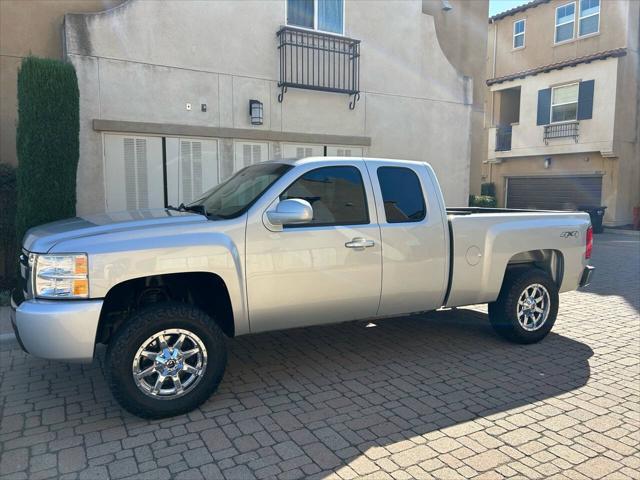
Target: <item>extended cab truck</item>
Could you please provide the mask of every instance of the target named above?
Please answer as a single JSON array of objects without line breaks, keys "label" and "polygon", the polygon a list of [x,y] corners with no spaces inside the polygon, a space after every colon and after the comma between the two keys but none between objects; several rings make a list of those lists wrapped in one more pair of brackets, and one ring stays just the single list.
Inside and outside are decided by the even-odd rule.
[{"label": "extended cab truck", "polygon": [[105,375],[115,396],[126,409],[143,417],[163,417],[189,411],[207,399],[220,383],[226,364],[225,336],[353,320],[385,317],[479,303],[489,303],[489,321],[504,338],[524,344],[544,339],[556,320],[559,292],[570,291],[589,282],[592,238],[588,214],[504,210],[452,209],[447,212],[436,177],[429,164],[409,161],[328,157],[265,163],[248,167],[186,207],[96,215],[57,222],[32,229],[25,236],[21,258],[22,288],[14,292],[12,323],[23,349],[36,357],[73,361],[92,361],[96,343],[107,344]]}]

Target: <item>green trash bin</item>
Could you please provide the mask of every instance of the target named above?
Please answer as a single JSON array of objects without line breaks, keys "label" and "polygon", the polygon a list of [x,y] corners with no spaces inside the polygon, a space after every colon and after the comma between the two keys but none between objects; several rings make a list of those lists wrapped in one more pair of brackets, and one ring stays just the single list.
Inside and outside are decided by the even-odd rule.
[{"label": "green trash bin", "polygon": [[605,206],[579,206],[577,210],[583,211],[589,213],[594,234],[598,234],[603,233],[603,219],[605,211],[607,207]]}]

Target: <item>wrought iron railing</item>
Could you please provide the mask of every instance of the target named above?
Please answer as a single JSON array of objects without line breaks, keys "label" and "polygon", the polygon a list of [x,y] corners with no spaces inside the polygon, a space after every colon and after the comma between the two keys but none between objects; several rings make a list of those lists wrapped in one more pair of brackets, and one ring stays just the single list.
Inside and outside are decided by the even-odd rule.
[{"label": "wrought iron railing", "polygon": [[570,122],[555,124],[546,125],[544,128],[544,135],[543,137],[545,144],[548,144],[549,139],[558,138],[568,137],[572,137],[576,143],[578,142],[579,132],[579,124],[578,120],[573,122]]},{"label": "wrought iron railing", "polygon": [[511,150],[512,132],[512,126],[498,126],[496,129],[496,138],[495,151],[507,151]]},{"label": "wrought iron railing", "polygon": [[281,91],[277,98],[281,102],[288,87],[349,94],[352,98],[349,103],[349,108],[354,109],[359,96],[360,41],[342,36],[296,28],[284,25],[277,33],[279,41],[278,47],[280,60],[279,84]]}]

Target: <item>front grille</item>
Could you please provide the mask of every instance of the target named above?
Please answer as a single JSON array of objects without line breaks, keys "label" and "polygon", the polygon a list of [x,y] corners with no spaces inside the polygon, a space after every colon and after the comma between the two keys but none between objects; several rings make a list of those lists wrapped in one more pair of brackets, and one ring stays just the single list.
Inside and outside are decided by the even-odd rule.
[{"label": "front grille", "polygon": [[22,293],[23,298],[26,299],[30,298],[30,290],[29,286],[30,282],[31,270],[29,264],[29,252],[23,249],[19,259],[20,273],[19,283],[18,287]]}]

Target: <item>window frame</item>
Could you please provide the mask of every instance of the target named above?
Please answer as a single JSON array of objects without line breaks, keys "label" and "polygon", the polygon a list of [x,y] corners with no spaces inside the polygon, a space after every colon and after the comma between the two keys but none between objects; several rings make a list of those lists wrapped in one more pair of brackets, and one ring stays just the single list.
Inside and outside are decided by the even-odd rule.
[{"label": "window frame", "polygon": [[[427,202],[425,197],[424,188],[420,177],[415,170],[406,166],[393,166],[389,165],[387,166],[379,166],[376,170],[376,179],[377,179],[383,206],[384,218],[386,224],[400,224],[398,225],[407,224],[411,224],[423,222],[427,217]],[[421,218],[417,219],[413,219],[406,221],[390,221],[387,216],[385,204],[384,193],[382,187],[382,182],[380,178],[380,170],[391,169],[406,170],[413,174],[417,181],[420,191],[423,208],[423,214]]]},{"label": "window frame", "polygon": [[[554,45],[570,42],[576,39],[576,1],[573,1],[556,7],[554,15]],[[574,8],[573,20],[562,23],[558,23],[558,10],[568,6],[573,4]],[[557,35],[558,27],[569,24],[569,23],[573,23],[572,34],[570,38],[564,40],[558,41]]]},{"label": "window frame", "polygon": [[311,169],[301,174],[296,178],[285,188],[278,194],[277,199],[279,201],[283,201],[282,196],[299,180],[306,175],[319,170],[330,168],[353,168],[358,174],[361,182],[364,199],[364,210],[366,214],[366,220],[362,222],[350,223],[316,223],[294,224],[282,224],[283,230],[291,229],[310,228],[321,227],[319,228],[332,227],[346,227],[366,225],[372,225],[369,207],[369,200],[367,194],[367,187],[365,183],[365,179],[361,170],[358,166],[352,164],[342,165],[334,164],[336,165],[327,165]]},{"label": "window frame", "polygon": [[[512,44],[513,50],[519,50],[525,48],[526,44],[526,19],[522,18],[513,22],[513,27]],[[523,42],[521,46],[515,46],[516,36],[523,36]],[[523,31],[519,33],[516,33],[516,25],[521,22],[523,23]]]},{"label": "window frame", "polygon": [[[578,111],[580,91],[580,81],[554,86],[551,87],[550,104],[550,109],[549,124],[556,124],[569,123],[578,121]],[[578,93],[577,98],[575,102],[567,102],[554,104],[554,91],[555,89],[568,87],[576,84]],[[576,118],[569,120],[553,121],[553,107],[556,106],[569,105],[575,103],[576,105]]]},{"label": "window frame", "polygon": [[296,25],[288,23],[288,8],[289,0],[285,0],[285,25],[296,28],[308,31],[315,32],[323,33],[331,35],[342,36],[346,36],[345,29],[346,17],[345,19],[346,7],[346,0],[342,0],[343,11],[342,14],[342,31],[338,33],[324,30],[320,30],[318,27],[318,0],[313,0],[314,7],[313,20],[313,28],[301,26]]},{"label": "window frame", "polygon": [[[582,16],[581,9],[582,3],[586,0],[579,0],[577,15],[578,19],[577,20],[577,27],[578,25],[577,34],[577,38],[586,38],[590,36],[594,36],[600,34],[600,27],[601,11],[602,3],[603,2],[599,1],[598,6],[598,12],[584,16]],[[581,24],[581,20],[592,17],[597,15],[598,17],[597,29],[596,31],[583,34],[580,33]]]}]

